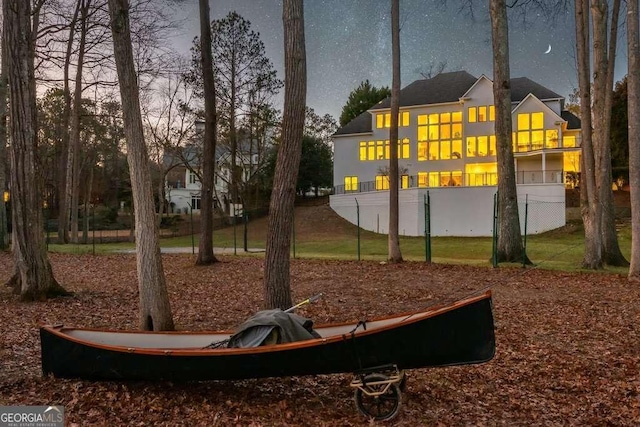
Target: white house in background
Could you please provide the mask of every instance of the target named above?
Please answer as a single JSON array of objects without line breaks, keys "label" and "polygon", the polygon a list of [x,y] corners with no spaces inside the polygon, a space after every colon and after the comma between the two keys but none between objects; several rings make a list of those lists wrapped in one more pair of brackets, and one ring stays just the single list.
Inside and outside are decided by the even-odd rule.
[{"label": "white house in background", "polygon": [[[400,101],[398,157],[401,177],[399,230],[401,234],[415,236],[425,234],[425,195],[430,197],[431,234],[435,236],[486,236],[492,233],[493,201],[497,188],[497,164],[494,126],[495,116],[492,81],[484,75],[477,78],[465,71],[438,74],[435,78],[415,81],[400,91]],[[532,201],[550,203],[545,213],[529,221],[528,233],[539,233],[565,225],[565,186],[574,181],[567,179],[580,170],[580,120],[564,108],[564,97],[525,77],[511,79],[513,141],[517,185],[522,217],[525,196]],[[335,194],[330,197],[330,206],[341,216],[353,223],[357,223],[357,204],[360,212],[359,224],[362,228],[381,233],[388,232],[388,184],[390,101],[388,97],[334,133],[334,174]]]},{"label": "white house in background", "polygon": [[[201,166],[200,155],[200,147],[189,145],[182,148],[182,153],[178,162],[175,155],[166,152],[164,160],[167,167],[173,166],[167,175],[165,181],[165,193],[169,206],[169,213],[188,213],[192,207],[194,212],[199,213],[201,206],[201,183],[197,175],[193,170],[199,170]],[[216,160],[214,182],[214,206],[220,208],[229,215],[233,215],[234,208],[239,213],[242,206],[232,204],[230,184],[231,176],[230,153],[227,147],[219,145],[216,148],[215,158]],[[250,154],[242,148],[249,144],[240,143],[238,153],[236,157],[236,166],[238,170],[238,175],[243,182],[247,181],[258,166],[258,154]]]}]

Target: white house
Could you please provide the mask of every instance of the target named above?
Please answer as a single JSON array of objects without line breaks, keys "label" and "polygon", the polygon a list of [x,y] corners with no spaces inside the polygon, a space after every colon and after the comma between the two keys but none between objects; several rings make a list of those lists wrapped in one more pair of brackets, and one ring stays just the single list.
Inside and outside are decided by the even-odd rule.
[{"label": "white house", "polygon": [[[200,148],[192,144],[182,148],[181,156],[175,156],[170,153],[165,153],[165,164],[172,168],[165,178],[165,192],[166,198],[169,203],[169,212],[180,213],[188,213],[192,208],[194,212],[199,213],[201,206],[201,183],[195,171],[200,170],[201,166],[200,157]],[[214,180],[214,205],[220,208],[229,215],[240,212],[241,205],[232,203],[230,186],[231,178],[231,154],[226,146],[217,145],[215,156],[216,162]],[[242,182],[246,182],[258,167],[258,161],[257,154],[249,154],[242,151],[245,144],[239,144],[240,150],[236,156],[236,165],[238,177]]]},{"label": "white house", "polygon": [[[497,189],[497,163],[494,127],[495,113],[491,80],[484,75],[477,78],[464,71],[439,74],[434,78],[415,81],[400,91],[400,101],[398,155],[400,174],[400,233],[406,235],[424,235],[425,195],[430,194],[431,234],[435,236],[484,236],[492,234],[493,196]],[[536,200],[552,202],[553,209],[543,218],[537,218],[531,233],[538,233],[565,225],[564,200],[566,179],[579,171],[580,155],[580,120],[564,108],[564,97],[527,78],[511,79],[513,134],[513,148],[519,197],[530,196]],[[330,205],[338,214],[355,224],[358,210],[361,228],[382,233],[388,232],[388,184],[390,101],[388,97],[334,133],[334,174],[335,194],[330,197]]]}]

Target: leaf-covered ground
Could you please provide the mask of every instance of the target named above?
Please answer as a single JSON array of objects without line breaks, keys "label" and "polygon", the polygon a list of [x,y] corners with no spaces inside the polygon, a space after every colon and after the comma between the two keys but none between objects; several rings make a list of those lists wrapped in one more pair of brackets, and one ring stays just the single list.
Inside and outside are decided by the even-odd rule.
[{"label": "leaf-covered ground", "polygon": [[[370,262],[308,261],[295,260],[292,265],[292,287],[296,301],[322,291],[322,300],[300,312],[318,323],[353,320],[421,308],[440,300],[458,297],[489,287],[493,289],[497,342],[497,357],[484,365],[410,370],[400,416],[389,425],[408,426],[436,425],[445,426],[595,425],[640,426],[640,342],[638,332],[640,316],[640,286],[629,284],[625,277],[605,274],[580,274],[503,268],[497,269],[417,263],[386,265]],[[147,382],[92,382],[42,378],[37,324],[41,322],[81,326],[133,329],[137,326],[137,288],[134,255],[86,256],[51,254],[56,277],[75,296],[42,303],[20,304],[7,288],[0,289],[2,337],[0,341],[0,405],[64,404],[70,425],[129,426],[344,426],[369,424],[356,411],[349,385],[350,375],[337,375],[237,381],[189,383]],[[166,255],[164,263],[176,325],[182,330],[230,329],[260,308],[263,270],[261,258],[233,257],[209,267],[194,267],[191,255]],[[10,254],[0,254],[0,282],[7,279],[14,266]]]}]

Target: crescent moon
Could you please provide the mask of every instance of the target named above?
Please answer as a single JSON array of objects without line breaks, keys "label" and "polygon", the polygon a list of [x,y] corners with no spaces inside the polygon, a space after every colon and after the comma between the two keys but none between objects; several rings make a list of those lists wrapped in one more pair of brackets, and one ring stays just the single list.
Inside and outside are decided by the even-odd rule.
[{"label": "crescent moon", "polygon": [[547,54],[551,52],[552,48],[550,44],[549,43],[548,48],[544,53],[545,54]]}]

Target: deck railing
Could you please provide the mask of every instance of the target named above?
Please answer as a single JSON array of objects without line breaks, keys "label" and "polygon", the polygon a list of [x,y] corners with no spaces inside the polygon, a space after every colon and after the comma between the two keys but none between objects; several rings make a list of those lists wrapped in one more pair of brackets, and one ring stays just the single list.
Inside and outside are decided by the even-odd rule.
[{"label": "deck railing", "polygon": [[[438,172],[429,172],[428,175],[419,175],[403,176],[401,180],[401,188],[432,188],[455,187],[468,187],[497,185],[497,173],[475,173],[457,174]],[[534,170],[532,171],[516,171],[516,184],[544,184],[563,183],[567,180],[562,170]],[[378,191],[384,191],[389,189],[388,180],[383,180],[358,182],[352,185],[340,185],[334,186],[332,194],[360,193]]]}]

